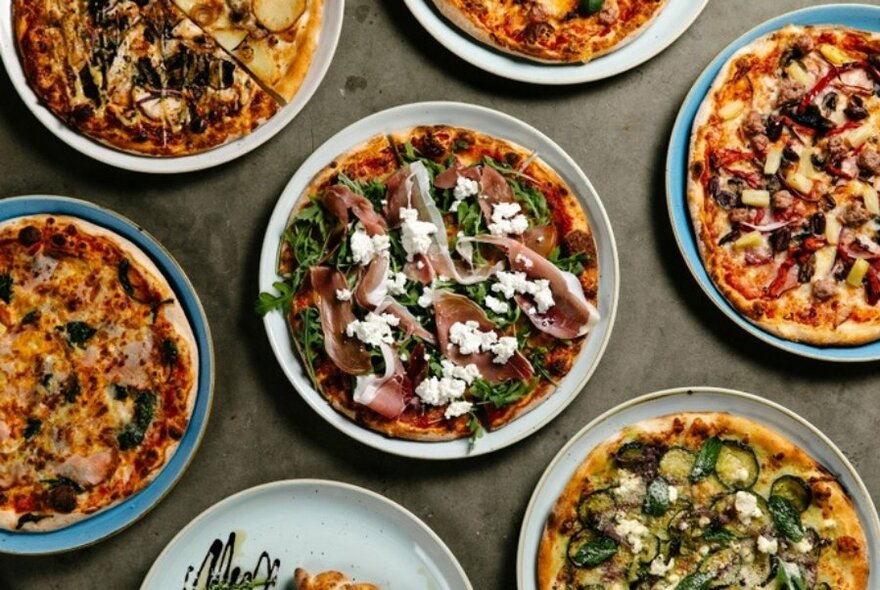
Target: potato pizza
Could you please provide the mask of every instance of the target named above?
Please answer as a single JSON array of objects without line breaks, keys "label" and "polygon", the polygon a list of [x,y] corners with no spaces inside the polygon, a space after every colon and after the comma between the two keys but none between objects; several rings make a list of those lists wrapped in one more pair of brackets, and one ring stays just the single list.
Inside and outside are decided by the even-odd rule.
[{"label": "potato pizza", "polygon": [[577,197],[560,177],[536,155],[509,142],[468,129],[440,125],[421,127],[377,137],[339,156],[314,178],[292,213],[280,250],[278,294],[262,294],[257,307],[263,313],[279,307],[287,316],[293,343],[312,384],[336,410],[365,426],[391,437],[432,441],[479,435],[483,428],[498,429],[543,402],[570,371],[588,334],[598,321],[598,263],[592,231]]},{"label": "potato pizza", "polygon": [[633,424],[591,451],[571,478],[549,515],[539,548],[537,579],[539,590],[597,590],[602,589],[693,590],[709,588],[775,590],[864,590],[868,588],[869,560],[867,541],[851,498],[836,477],[793,443],[760,423],[725,413],[680,413]]},{"label": "potato pizza", "polygon": [[125,500],[148,485],[171,459],[186,431],[197,395],[198,351],[190,325],[171,288],[150,259],[127,239],[78,218],[42,215],[16,219],[0,223],[0,527],[11,530],[40,531],[62,528]]}]

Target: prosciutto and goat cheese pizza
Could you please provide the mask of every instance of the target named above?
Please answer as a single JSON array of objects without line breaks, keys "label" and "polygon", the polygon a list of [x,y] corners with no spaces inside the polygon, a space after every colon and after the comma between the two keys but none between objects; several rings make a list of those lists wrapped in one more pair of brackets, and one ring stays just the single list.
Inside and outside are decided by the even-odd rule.
[{"label": "prosciutto and goat cheese pizza", "polygon": [[279,306],[288,317],[293,342],[312,382],[335,409],[367,427],[393,437],[421,440],[442,440],[480,434],[482,425],[496,430],[543,401],[570,370],[589,331],[597,323],[598,264],[594,241],[585,213],[564,181],[540,159],[511,143],[463,128],[433,125],[377,137],[339,157],[315,177],[293,214],[280,251],[278,295],[262,294],[257,308],[263,313]]},{"label": "prosciutto and goat cheese pizza", "polygon": [[689,171],[688,201],[700,251],[708,273],[725,297],[752,322],[784,338],[819,345],[855,345],[880,339],[880,205],[877,192],[880,187],[880,97],[880,36],[844,28],[790,26],[760,38],[736,53],[722,69],[698,113],[693,130]]},{"label": "prosciutto and goat cheese pizza", "polygon": [[470,0],[434,0],[435,5],[450,20],[473,37],[499,50],[537,61],[557,63],[586,62],[621,47],[643,31],[664,6],[666,0],[488,0],[477,2]]},{"label": "prosciutto and goat cheese pizza", "polygon": [[122,237],[77,218],[41,215],[0,223],[0,528],[30,531],[58,529],[116,504],[144,488],[170,460],[186,430],[197,392],[198,350],[182,308],[159,270],[143,252]]},{"label": "prosciutto and goat cheese pizza", "polygon": [[794,444],[762,424],[725,413],[686,413],[653,419],[632,425],[591,451],[566,486],[548,518],[539,548],[537,579],[539,590],[705,590],[709,588],[764,590],[867,590],[870,561],[865,537],[853,503],[836,477]]},{"label": "prosciutto and goat cheese pizza", "polygon": [[[16,39],[26,79],[42,103],[67,125],[92,139],[123,151],[152,156],[183,156],[207,150],[247,134],[272,117],[299,86],[314,52],[323,1],[309,0],[309,10],[298,0],[256,0],[249,2],[214,0],[191,1],[153,0],[13,0],[12,13]],[[233,28],[215,31],[205,14],[229,15],[245,33],[233,33],[240,42],[232,45]],[[252,41],[247,51],[241,45],[245,39],[258,38],[275,49],[257,51],[258,42]],[[193,20],[184,10],[193,12]]]}]

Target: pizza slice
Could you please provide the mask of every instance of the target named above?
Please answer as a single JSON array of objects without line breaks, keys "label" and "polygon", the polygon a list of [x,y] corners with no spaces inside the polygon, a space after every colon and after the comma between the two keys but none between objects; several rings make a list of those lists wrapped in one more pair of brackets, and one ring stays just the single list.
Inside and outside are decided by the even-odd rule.
[{"label": "pizza slice", "polygon": [[343,573],[336,571],[328,571],[312,576],[304,568],[296,568],[294,578],[297,590],[378,590],[378,587],[370,583],[357,583],[353,582]]},{"label": "pizza slice", "polygon": [[303,81],[316,48],[324,0],[172,0],[183,11],[222,47],[237,59],[267,88],[288,103],[293,98]]}]

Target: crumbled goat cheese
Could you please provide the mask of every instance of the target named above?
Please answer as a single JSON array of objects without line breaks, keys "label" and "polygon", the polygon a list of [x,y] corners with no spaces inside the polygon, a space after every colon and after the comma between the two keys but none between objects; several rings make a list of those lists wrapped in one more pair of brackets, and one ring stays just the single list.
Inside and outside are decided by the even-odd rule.
[{"label": "crumbled goat cheese", "polygon": [[450,419],[469,413],[473,406],[471,402],[465,400],[461,400],[450,403],[445,410],[444,415],[446,419]]},{"label": "crumbled goat cheese", "polygon": [[336,296],[337,300],[342,301],[350,301],[352,296],[352,292],[347,288],[345,289],[340,289],[336,290]]},{"label": "crumbled goat cheese", "polygon": [[615,518],[616,522],[614,529],[616,534],[627,541],[633,553],[637,554],[641,552],[643,548],[643,538],[650,533],[649,529],[639,521],[634,519],[627,519],[623,513],[618,513]]},{"label": "crumbled goat cheese", "polygon": [[482,376],[475,364],[469,364],[462,367],[454,364],[447,360],[441,361],[442,373],[441,378],[431,377],[422,381],[414,391],[425,404],[436,406],[448,405],[444,415],[448,419],[462,415],[470,411],[472,404],[462,398],[468,385]]},{"label": "crumbled goat cheese", "polygon": [[475,321],[468,321],[464,323],[456,322],[450,327],[449,338],[451,344],[458,345],[460,354],[467,355],[481,352],[490,352],[494,355],[493,362],[497,364],[505,364],[517,351],[517,341],[515,337],[498,337],[494,331],[482,332],[479,328],[479,324]]},{"label": "crumbled goat cheese", "polygon": [[389,250],[390,246],[390,238],[386,235],[381,235],[369,236],[361,224],[359,223],[351,237],[350,242],[350,248],[353,261],[357,264],[362,265],[366,265],[375,257]]},{"label": "crumbled goat cheese", "polygon": [[515,257],[515,261],[523,265],[523,267],[527,269],[531,268],[535,265],[532,260],[524,256],[520,253]]},{"label": "crumbled goat cheese", "polygon": [[457,365],[443,358],[441,361],[442,372],[443,376],[464,381],[467,385],[471,385],[474,381],[482,376],[477,366],[473,363],[463,366]]},{"label": "crumbled goat cheese", "polygon": [[763,514],[757,503],[757,498],[752,494],[747,492],[737,491],[735,499],[735,508],[738,514],[740,521],[747,525],[754,518],[760,518]]},{"label": "crumbled goat cheese", "polygon": [[711,520],[707,517],[705,516],[701,516],[698,521],[698,525],[702,528],[706,527],[710,524]]},{"label": "crumbled goat cheese", "polygon": [[485,298],[485,304],[490,310],[496,314],[501,315],[507,314],[510,308],[508,303],[497,298],[491,295],[487,295]]},{"label": "crumbled goat cheese", "polygon": [[363,321],[355,320],[348,324],[346,328],[346,334],[350,337],[355,337],[363,343],[376,347],[382,344],[392,344],[394,340],[391,330],[392,327],[396,327],[400,324],[400,319],[390,314],[377,314],[371,311]]},{"label": "crumbled goat cheese", "polygon": [[769,539],[760,534],[757,540],[757,548],[759,552],[767,554],[774,555],[778,552],[778,539]]},{"label": "crumbled goat cheese", "polygon": [[385,284],[390,295],[403,295],[406,291],[405,285],[407,280],[406,274],[401,273],[395,273],[389,269]]},{"label": "crumbled goat cheese", "polygon": [[649,573],[654,576],[664,577],[668,571],[674,567],[675,559],[671,558],[668,563],[664,563],[663,558],[659,556],[651,562]]},{"label": "crumbled goat cheese", "polygon": [[529,226],[527,218],[521,214],[521,206],[516,203],[496,203],[493,207],[491,218],[492,223],[488,224],[489,231],[494,235],[504,235],[508,234],[521,235],[527,230]]},{"label": "crumbled goat cheese", "polygon": [[428,286],[424,286],[421,294],[416,303],[421,307],[426,309],[433,306],[433,291],[432,287]]},{"label": "crumbled goat cheese", "polygon": [[679,496],[679,492],[677,486],[669,486],[668,490],[668,494],[669,502],[674,503],[678,500]]},{"label": "crumbled goat cheese", "polygon": [[420,221],[418,218],[418,210],[409,208],[402,208],[400,211],[400,217],[402,222],[401,229],[401,239],[402,245],[407,255],[407,260],[412,261],[415,255],[427,253],[432,243],[432,235],[436,233],[437,228],[433,223]]},{"label": "crumbled goat cheese", "polygon": [[792,546],[796,551],[803,554],[808,553],[813,549],[813,545],[811,541],[807,538],[803,538],[800,542],[794,543],[793,542]]},{"label": "crumbled goat cheese", "polygon": [[450,211],[457,211],[459,204],[469,197],[478,194],[480,188],[478,182],[463,176],[457,176],[456,185],[453,192],[454,201],[450,207]]},{"label": "crumbled goat cheese", "polygon": [[555,303],[551,289],[549,280],[541,279],[529,282],[524,272],[516,272],[498,271],[495,275],[498,282],[492,285],[492,291],[500,293],[509,300],[516,294],[526,294],[531,296],[536,304],[538,313],[546,313]]},{"label": "crumbled goat cheese", "polygon": [[627,470],[621,470],[619,476],[620,483],[614,490],[615,496],[624,501],[638,501],[638,496],[644,492],[644,482],[640,476]]}]

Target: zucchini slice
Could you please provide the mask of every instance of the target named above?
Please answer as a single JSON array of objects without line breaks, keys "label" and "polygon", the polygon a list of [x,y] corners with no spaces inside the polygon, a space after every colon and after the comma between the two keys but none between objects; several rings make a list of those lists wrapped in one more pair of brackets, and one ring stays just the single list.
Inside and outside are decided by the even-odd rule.
[{"label": "zucchini slice", "polygon": [[804,480],[798,477],[790,475],[785,475],[776,479],[772,485],[770,495],[783,497],[789,501],[794,509],[801,513],[805,512],[810,506],[812,499],[812,493],[811,489]]},{"label": "zucchini slice", "polygon": [[760,514],[744,521],[738,517],[738,513],[735,506],[736,502],[736,493],[731,493],[717,499],[713,504],[711,509],[718,515],[717,521],[724,523],[724,527],[739,537],[748,537],[758,535],[765,527],[772,526],[773,520],[767,503],[761,496],[754,494]]},{"label": "zucchini slice", "polygon": [[582,524],[587,527],[604,528],[604,526],[610,523],[617,509],[617,504],[612,494],[607,490],[600,490],[589,495],[582,499],[577,509],[578,517]]},{"label": "zucchini slice", "polygon": [[643,460],[645,449],[645,445],[638,441],[630,441],[619,447],[615,455],[618,466],[625,468],[638,464]]},{"label": "zucchini slice", "polygon": [[642,541],[643,543],[642,549],[636,557],[638,562],[645,564],[648,564],[654,560],[660,552],[660,539],[655,535],[651,534],[643,537]]},{"label": "zucchini slice", "polygon": [[670,483],[674,485],[681,485],[687,482],[689,477],[693,470],[697,455],[690,450],[680,447],[671,447],[662,457],[659,464],[659,474],[665,478]]},{"label": "zucchini slice", "polygon": [[740,573],[740,584],[745,588],[762,588],[770,582],[776,573],[773,566],[773,561],[770,555],[754,550],[753,553],[754,559],[743,564]]},{"label": "zucchini slice", "polygon": [[708,574],[712,577],[708,587],[714,588],[732,585],[738,580],[742,564],[742,558],[739,553],[731,548],[725,548],[709,555],[702,561],[698,567],[698,571]]},{"label": "zucchini slice", "polygon": [[652,481],[648,487],[643,507],[643,512],[649,516],[660,517],[666,513],[670,504],[669,487],[665,479],[661,477],[657,477]]},{"label": "zucchini slice", "polygon": [[614,557],[618,549],[618,544],[612,539],[589,529],[583,529],[573,536],[569,542],[567,552],[569,560],[576,568],[591,568],[599,565]]},{"label": "zucchini slice", "polygon": [[757,481],[760,469],[758,461],[754,452],[749,446],[737,441],[723,441],[719,451],[715,467],[715,471],[719,481],[730,489],[743,490],[752,488]]}]

